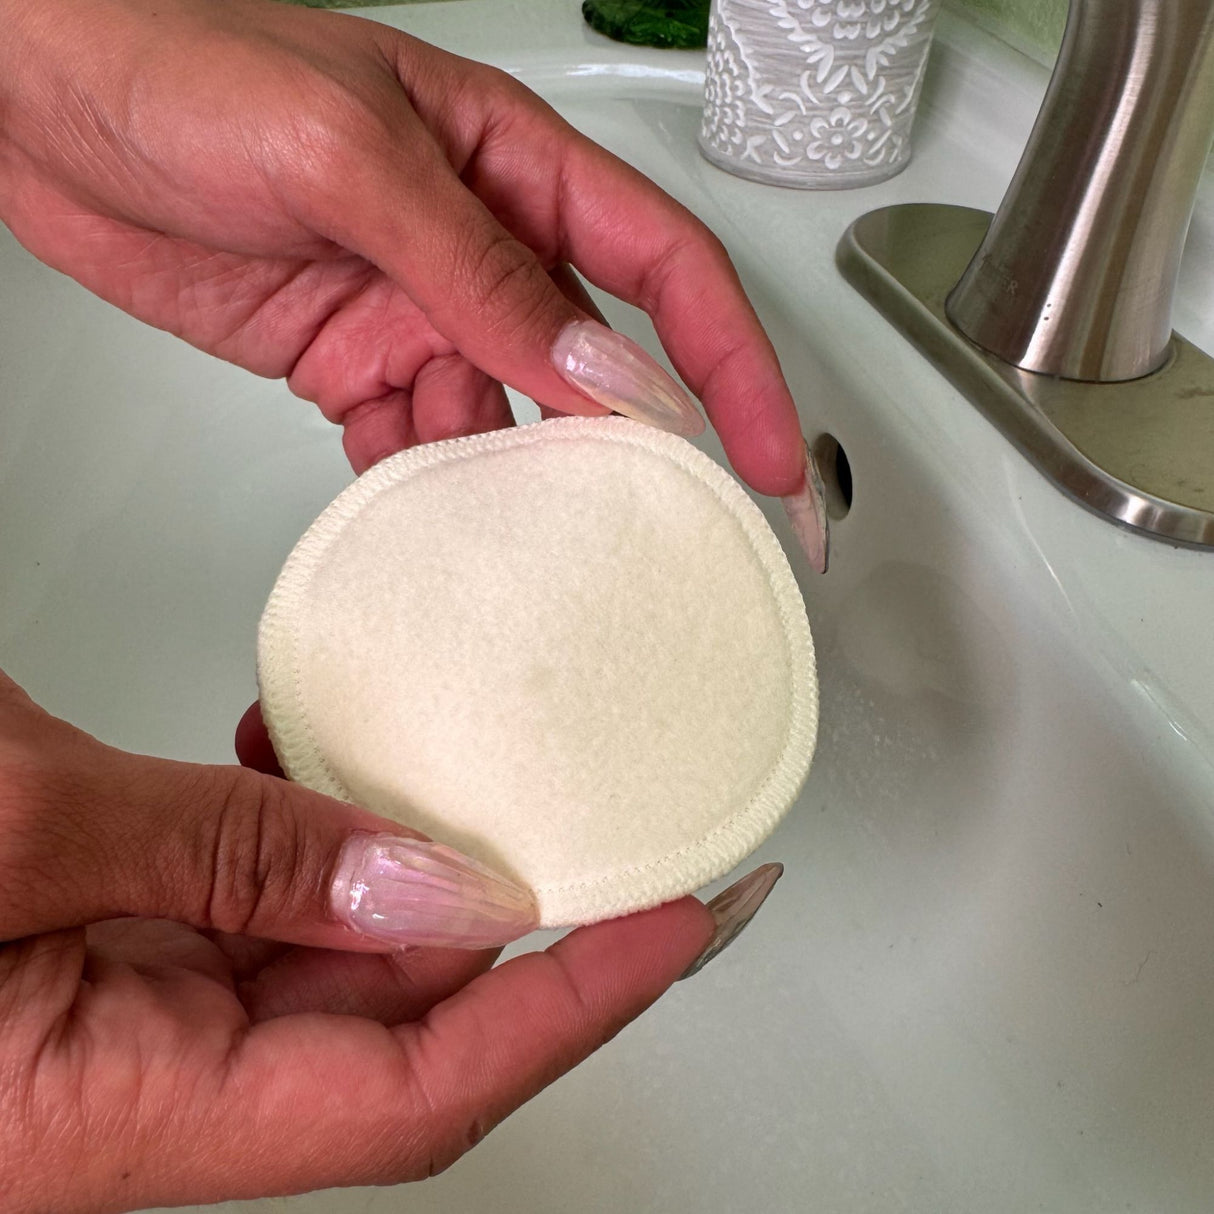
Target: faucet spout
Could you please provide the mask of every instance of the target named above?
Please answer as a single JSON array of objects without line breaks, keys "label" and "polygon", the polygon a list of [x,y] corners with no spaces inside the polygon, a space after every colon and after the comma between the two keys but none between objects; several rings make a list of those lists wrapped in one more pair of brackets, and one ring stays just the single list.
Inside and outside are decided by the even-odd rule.
[{"label": "faucet spout", "polygon": [[1214,4],[1209,0],[1071,0],[1064,40],[1046,97],[1017,171],[986,236],[946,303],[948,319],[971,341],[1016,367],[1069,379],[1108,382],[1133,380],[1159,369],[1168,359],[1173,295],[1196,192],[1214,132]]}]

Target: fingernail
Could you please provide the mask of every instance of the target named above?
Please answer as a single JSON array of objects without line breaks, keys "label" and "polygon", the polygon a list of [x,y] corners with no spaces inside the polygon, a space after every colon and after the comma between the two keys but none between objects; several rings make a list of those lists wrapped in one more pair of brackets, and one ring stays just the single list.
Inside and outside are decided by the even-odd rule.
[{"label": "fingernail", "polygon": [[734,941],[751,921],[783,873],[783,864],[769,863],[761,866],[713,898],[707,905],[717,924],[716,931],[704,950],[681,976],[681,980],[694,976]]},{"label": "fingernail", "polygon": [[595,321],[584,320],[569,323],[559,332],[551,351],[552,364],[564,380],[588,398],[620,414],[688,438],[701,434],[704,429],[704,420],[685,391],[660,365],[632,340]]},{"label": "fingernail", "polygon": [[781,499],[794,532],[812,567],[821,575],[827,571],[829,560],[829,523],[826,509],[824,485],[815,458],[805,442],[805,473],[802,487],[794,493],[785,496]]},{"label": "fingernail", "polygon": [[471,858],[445,845],[384,834],[355,834],[345,845],[331,888],[331,906],[338,919],[361,935],[390,944],[477,949],[501,946],[536,928],[539,914],[533,897],[528,891]]}]

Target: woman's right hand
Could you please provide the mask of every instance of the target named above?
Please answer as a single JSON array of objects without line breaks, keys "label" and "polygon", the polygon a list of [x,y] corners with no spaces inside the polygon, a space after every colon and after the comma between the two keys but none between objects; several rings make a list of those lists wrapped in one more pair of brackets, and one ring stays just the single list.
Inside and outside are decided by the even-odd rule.
[{"label": "woman's right hand", "polygon": [[[86,1214],[281,1194],[337,1185],[389,1183],[428,1176],[450,1164],[508,1114],[615,1034],[683,973],[713,935],[714,917],[695,898],[573,932],[546,952],[525,954],[491,970],[498,945],[527,931],[535,920],[527,894],[376,816],[248,769],[171,762],[117,751],[42,711],[12,682],[0,675],[0,1207],[10,1214]],[[380,905],[387,918],[359,916],[355,888]],[[399,882],[409,883],[409,898],[393,897]],[[418,886],[435,894],[418,907]]]},{"label": "woman's right hand", "polygon": [[510,424],[502,382],[562,413],[619,411],[686,434],[704,425],[684,391],[635,345],[601,325],[565,263],[601,288],[647,311],[676,368],[704,405],[738,474],[759,492],[786,497],[793,519],[812,527],[806,456],[796,411],[774,352],[719,241],[693,215],[639,172],[574,130],[537,96],[504,72],[454,56],[373,21],[259,0],[0,0],[0,217],[33,253],[132,314],[259,374],[282,378],[344,428],[347,451],[357,472],[406,445]]}]

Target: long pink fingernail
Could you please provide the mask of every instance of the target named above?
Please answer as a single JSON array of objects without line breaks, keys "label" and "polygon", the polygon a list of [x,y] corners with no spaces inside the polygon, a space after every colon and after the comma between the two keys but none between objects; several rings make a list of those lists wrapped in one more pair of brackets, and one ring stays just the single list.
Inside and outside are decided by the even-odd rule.
[{"label": "long pink fingernail", "polygon": [[478,949],[502,946],[537,927],[538,909],[531,893],[463,853],[441,844],[385,834],[355,834],[346,843],[332,883],[330,899],[333,912],[345,924],[361,935],[390,944]]},{"label": "long pink fingernail", "polygon": [[632,340],[593,320],[573,321],[560,330],[551,350],[551,360],[556,370],[568,384],[592,400],[616,412],[666,431],[690,438],[704,432],[704,421],[687,394],[663,368]]},{"label": "long pink fingernail", "polygon": [[797,491],[781,499],[794,532],[812,567],[819,573],[826,573],[829,562],[829,526],[823,481],[815,459],[807,443],[805,443],[805,471],[802,487]]}]

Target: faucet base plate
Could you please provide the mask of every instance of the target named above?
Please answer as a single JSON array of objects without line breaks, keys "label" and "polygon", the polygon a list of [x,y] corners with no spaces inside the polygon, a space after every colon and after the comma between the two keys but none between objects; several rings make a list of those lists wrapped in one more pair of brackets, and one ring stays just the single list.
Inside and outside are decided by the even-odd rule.
[{"label": "faucet base plate", "polygon": [[843,276],[887,317],[1047,478],[1082,505],[1123,526],[1172,543],[1214,549],[1214,359],[1175,333],[1163,368],[1143,378],[1117,383],[1090,383],[1027,372],[978,347],[954,328],[945,315],[945,300],[973,257],[992,219],[986,211],[939,204],[902,204],[869,212],[851,224],[838,246],[837,261]]}]

